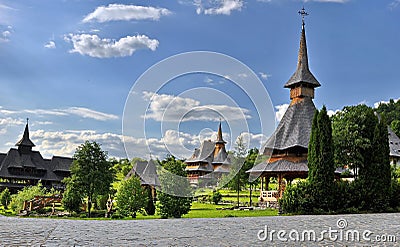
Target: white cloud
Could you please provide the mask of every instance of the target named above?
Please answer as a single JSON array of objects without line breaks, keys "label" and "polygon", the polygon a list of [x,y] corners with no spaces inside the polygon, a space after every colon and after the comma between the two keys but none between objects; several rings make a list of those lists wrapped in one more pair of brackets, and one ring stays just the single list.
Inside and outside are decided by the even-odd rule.
[{"label": "white cloud", "polygon": [[263,145],[264,145],[268,138],[265,135],[261,134],[256,134],[248,132],[242,132],[236,139],[235,144],[240,136],[242,139],[246,147],[247,146],[248,148],[252,148],[257,147],[260,151]]},{"label": "white cloud", "polygon": [[197,8],[196,9],[196,13],[198,14],[215,15],[230,15],[232,11],[239,11],[242,9],[243,5],[243,0],[211,0],[205,1],[198,0],[194,1],[194,3]]},{"label": "white cloud", "polygon": [[54,41],[50,41],[43,46],[46,48],[51,49],[55,49],[56,47],[56,45]]},{"label": "white cloud", "polygon": [[264,80],[266,80],[270,77],[272,76],[266,73],[260,72],[259,73],[260,77]]},{"label": "white cloud", "polygon": [[[378,101],[380,102],[375,102],[374,104],[374,108],[378,108],[380,104],[389,104],[389,101]],[[396,99],[394,99],[394,102],[396,102],[400,100],[400,98]]]},{"label": "white cloud", "polygon": [[30,131],[30,137],[36,145],[35,149],[41,152],[43,156],[50,157],[54,155],[63,156],[71,156],[75,153],[76,148],[87,140],[91,141],[95,141],[102,144],[102,150],[109,151],[110,155],[118,157],[126,157],[123,146],[122,140],[122,136],[117,134],[111,133],[99,133],[93,130],[81,130],[51,131],[42,130],[42,129],[40,130]]},{"label": "white cloud", "polygon": [[64,110],[62,111],[72,114],[85,118],[89,118],[101,121],[114,120],[118,119],[118,116],[101,112],[86,108],[82,107],[71,107]]},{"label": "white cloud", "polygon": [[21,119],[19,119],[8,117],[4,117],[6,118],[0,118],[0,135],[6,134],[8,132],[8,128],[17,125],[22,125],[26,123]]},{"label": "white cloud", "polygon": [[76,130],[54,131],[48,131],[41,129],[30,132],[30,137],[36,145],[35,149],[41,152],[44,157],[50,157],[54,155],[71,157],[75,152],[77,147],[86,141],[95,141],[101,144],[103,150],[108,152],[111,157],[117,157],[122,158],[127,157],[124,147],[124,142],[127,149],[133,157],[140,157],[148,160],[150,154],[150,150],[153,157],[163,159],[169,153],[179,158],[188,158],[192,153],[195,147],[199,147],[200,143],[197,137],[186,133],[180,132],[173,130],[167,130],[162,138],[140,138],[124,136],[120,134],[110,133],[102,133],[92,130]]},{"label": "white cloud", "polygon": [[101,121],[114,120],[118,119],[119,117],[115,115],[93,110],[88,108],[82,107],[70,107],[62,109],[29,109],[17,111],[9,110],[0,107],[0,113],[4,115],[23,114],[31,114],[41,116],[45,115],[56,116],[64,116],[73,115],[78,116],[84,118],[88,118]]},{"label": "white cloud", "polygon": [[12,33],[12,29],[9,25],[8,30],[2,31],[0,37],[0,42],[8,42],[10,41],[11,31]]},{"label": "white cloud", "polygon": [[281,104],[283,105],[279,105],[275,106],[275,109],[277,109],[276,114],[275,112],[276,118],[279,122],[282,118],[286,111],[289,106],[289,104]]},{"label": "white cloud", "polygon": [[153,20],[159,20],[161,16],[170,15],[172,13],[168,9],[162,8],[149,7],[132,5],[116,4],[110,4],[107,6],[101,6],[96,8],[95,11],[87,15],[83,20],[83,22],[90,22],[95,21],[101,23],[111,21],[121,21],[140,20],[144,20],[148,19]]},{"label": "white cloud", "polygon": [[395,0],[389,4],[389,8],[393,10],[393,9],[397,8],[400,4],[400,0]]},{"label": "white cloud", "polygon": [[0,4],[0,9],[15,10],[17,10],[9,6],[2,4]]},{"label": "white cloud", "polygon": [[143,99],[149,102],[149,109],[144,117],[148,119],[153,119],[157,121],[168,121],[173,122],[186,121],[190,121],[194,120],[199,121],[220,121],[221,116],[226,120],[239,120],[245,118],[252,118],[249,114],[250,111],[247,109],[225,105],[201,105],[200,101],[189,98],[177,97],[173,95],[150,93],[152,92],[143,92]]},{"label": "white cloud", "polygon": [[331,117],[337,113],[341,111],[339,110],[328,110],[327,113],[329,117]]},{"label": "white cloud", "polygon": [[68,42],[72,42],[74,48],[70,50],[70,53],[78,53],[82,55],[86,55],[99,58],[122,57],[131,56],[136,50],[143,49],[149,49],[155,51],[159,44],[159,41],[155,39],[151,39],[145,35],[127,36],[118,40],[111,39],[101,38],[97,35],[85,34],[69,34],[63,38]]}]

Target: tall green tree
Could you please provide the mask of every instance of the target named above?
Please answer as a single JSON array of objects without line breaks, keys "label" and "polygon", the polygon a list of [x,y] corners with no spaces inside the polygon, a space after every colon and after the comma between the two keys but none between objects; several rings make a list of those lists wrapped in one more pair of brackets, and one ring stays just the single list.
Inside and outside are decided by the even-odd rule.
[{"label": "tall green tree", "polygon": [[74,186],[74,191],[80,195],[87,198],[88,215],[91,217],[91,210],[93,199],[97,196],[109,193],[111,184],[114,178],[114,175],[111,163],[107,159],[108,156],[106,152],[102,150],[100,144],[93,142],[86,141],[86,142],[78,147],[73,157],[73,163],[71,169],[71,177],[65,181],[68,187],[69,183]]},{"label": "tall green tree", "polygon": [[242,135],[240,135],[237,139],[235,143],[235,147],[232,164],[232,168],[231,168],[233,172],[236,172],[236,174],[233,178],[230,183],[232,187],[234,187],[237,193],[237,207],[241,206],[240,205],[240,192],[247,182],[248,180],[248,176],[243,168],[245,162],[247,151],[246,145],[245,143]]},{"label": "tall green tree", "polygon": [[178,160],[173,156],[170,156],[161,162],[164,170],[160,172],[160,181],[162,189],[159,193],[158,197],[160,204],[158,205],[160,212],[162,218],[174,217],[175,218],[181,218],[182,215],[187,214],[190,210],[192,199],[192,195],[190,185],[188,180],[184,169],[185,165],[182,161]]},{"label": "tall green tree", "polygon": [[8,188],[5,188],[0,194],[0,201],[1,205],[5,208],[3,209],[7,209],[9,204],[11,200],[11,196],[10,192]]},{"label": "tall green tree", "polygon": [[382,119],[376,126],[374,131],[374,135],[372,143],[373,148],[371,165],[368,167],[370,167],[365,175],[364,187],[366,192],[363,198],[366,200],[368,200],[366,206],[374,211],[381,212],[386,210],[389,205],[389,195],[391,183],[391,168],[389,158],[390,151],[389,147],[387,127],[386,122]]},{"label": "tall green tree", "polygon": [[141,185],[140,179],[136,176],[133,176],[128,179],[123,181],[117,193],[116,197],[118,208],[119,213],[124,216],[130,215],[135,218],[138,211],[139,211],[146,206],[148,198],[147,194],[145,190]]},{"label": "tall green tree", "polygon": [[356,179],[358,175],[357,171],[369,164],[370,164],[372,156],[372,140],[377,119],[372,108],[362,104],[355,106],[347,106],[343,108],[343,110],[335,114],[332,118],[332,130],[335,152],[335,164],[338,166],[344,166],[346,165],[355,170]]},{"label": "tall green tree", "polygon": [[335,166],[334,165],[334,154],[332,136],[332,129],[330,120],[325,106],[324,105],[320,112],[316,111],[314,116],[308,151],[308,162],[309,172],[308,179],[314,195],[315,207],[321,208],[322,210],[327,211],[332,207],[332,198]]}]

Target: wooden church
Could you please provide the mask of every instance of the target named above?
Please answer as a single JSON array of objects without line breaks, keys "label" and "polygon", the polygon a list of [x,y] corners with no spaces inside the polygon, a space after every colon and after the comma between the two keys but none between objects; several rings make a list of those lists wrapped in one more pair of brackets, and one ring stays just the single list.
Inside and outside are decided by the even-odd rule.
[{"label": "wooden church", "polygon": [[[276,203],[278,198],[281,198],[285,189],[286,185],[296,178],[306,178],[308,175],[308,164],[307,159],[308,147],[311,131],[313,117],[316,109],[313,101],[315,88],[321,85],[309,69],[304,16],[308,14],[303,9],[300,13],[303,17],[299,51],[298,56],[297,69],[283,87],[290,89],[290,105],[284,115],[275,131],[267,141],[264,147],[264,155],[271,156],[268,161],[258,164],[247,172],[253,176],[261,178],[261,190],[260,201],[267,204],[272,203]],[[274,177],[278,179],[278,190],[269,190],[269,180]]]},{"label": "wooden church", "polygon": [[31,150],[36,145],[30,140],[28,122],[27,123],[22,138],[15,144],[18,148],[12,148],[6,153],[0,153],[0,192],[7,187],[11,192],[15,192],[27,186],[36,185],[40,180],[44,187],[53,188],[60,190],[64,189],[63,179],[70,175],[70,168],[72,164],[72,158],[66,157],[54,156],[50,159],[43,158],[39,151]]},{"label": "wooden church", "polygon": [[218,129],[216,141],[206,140],[201,144],[200,148],[196,148],[192,156],[185,161],[187,175],[189,179],[190,184],[196,186],[202,181],[205,183],[212,182],[217,182],[214,180],[220,178],[224,174],[229,174],[231,166],[231,162],[225,147],[226,142],[223,140],[221,122],[220,123]]}]

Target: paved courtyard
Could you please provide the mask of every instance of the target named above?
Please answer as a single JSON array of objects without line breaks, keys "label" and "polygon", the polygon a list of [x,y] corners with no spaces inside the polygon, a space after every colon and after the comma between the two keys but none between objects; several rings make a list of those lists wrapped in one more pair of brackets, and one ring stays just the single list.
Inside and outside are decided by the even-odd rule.
[{"label": "paved courtyard", "polygon": [[400,246],[400,214],[371,214],[369,215],[339,215],[317,216],[287,216],[244,218],[201,219],[189,219],[109,221],[18,218],[0,217],[0,246]]}]

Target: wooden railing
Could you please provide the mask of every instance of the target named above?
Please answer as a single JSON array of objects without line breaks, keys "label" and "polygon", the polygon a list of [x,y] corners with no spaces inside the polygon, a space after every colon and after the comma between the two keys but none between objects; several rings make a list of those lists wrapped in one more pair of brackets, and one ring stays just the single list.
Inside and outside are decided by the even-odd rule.
[{"label": "wooden railing", "polygon": [[62,196],[60,195],[55,195],[53,196],[35,196],[34,199],[28,201],[24,201],[23,207],[23,211],[27,212],[28,213],[31,211],[35,211],[39,209],[41,209],[47,206],[52,206],[53,210],[51,211],[54,212],[55,204],[61,204],[62,198]]},{"label": "wooden railing", "polygon": [[271,190],[267,191],[261,191],[260,194],[260,201],[276,202],[278,201],[277,197],[278,199],[278,191],[276,190]]}]

